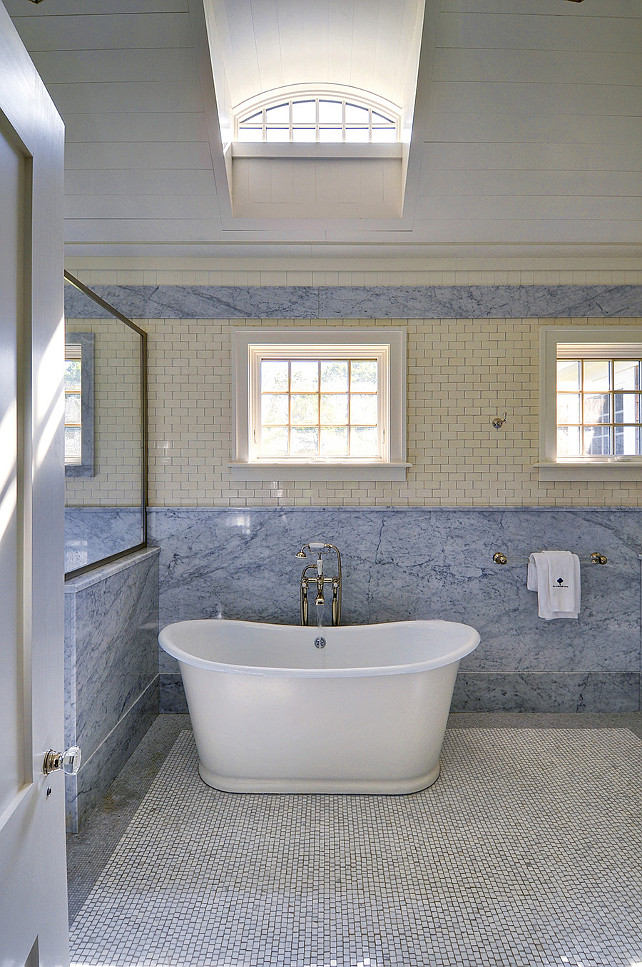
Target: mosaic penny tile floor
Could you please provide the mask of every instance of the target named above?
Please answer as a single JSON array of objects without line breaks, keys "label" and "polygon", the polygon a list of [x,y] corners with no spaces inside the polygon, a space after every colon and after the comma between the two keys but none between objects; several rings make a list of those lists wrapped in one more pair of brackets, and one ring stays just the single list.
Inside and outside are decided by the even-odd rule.
[{"label": "mosaic penny tile floor", "polygon": [[642,967],[642,741],[627,729],[472,728],[447,730],[440,780],[428,790],[407,796],[273,795],[230,794],[212,790],[199,779],[192,732],[182,731],[71,926],[72,964],[82,967],[460,967]]}]

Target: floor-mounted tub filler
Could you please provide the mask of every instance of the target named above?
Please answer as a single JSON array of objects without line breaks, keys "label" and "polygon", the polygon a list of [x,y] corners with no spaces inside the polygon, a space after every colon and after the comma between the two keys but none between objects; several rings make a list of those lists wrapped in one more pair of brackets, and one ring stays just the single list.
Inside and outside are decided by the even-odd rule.
[{"label": "floor-mounted tub filler", "polygon": [[405,794],[431,786],[440,773],[439,759],[459,661],[477,647],[480,635],[469,625],[441,620],[406,621],[371,625],[320,628],[279,625],[220,619],[203,619],[169,624],[158,636],[163,649],[179,661],[198,752],[200,775],[209,786],[232,792]]}]

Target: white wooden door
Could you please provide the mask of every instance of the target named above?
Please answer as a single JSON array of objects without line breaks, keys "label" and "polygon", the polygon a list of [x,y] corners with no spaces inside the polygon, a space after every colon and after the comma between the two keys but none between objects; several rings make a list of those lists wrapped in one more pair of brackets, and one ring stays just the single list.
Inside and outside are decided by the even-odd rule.
[{"label": "white wooden door", "polygon": [[5,967],[59,967],[68,963],[64,822],[64,785],[62,773],[43,775],[43,759],[49,749],[63,752],[63,474],[61,433],[63,336],[62,194],[63,126],[6,12],[0,2],[0,966]]}]

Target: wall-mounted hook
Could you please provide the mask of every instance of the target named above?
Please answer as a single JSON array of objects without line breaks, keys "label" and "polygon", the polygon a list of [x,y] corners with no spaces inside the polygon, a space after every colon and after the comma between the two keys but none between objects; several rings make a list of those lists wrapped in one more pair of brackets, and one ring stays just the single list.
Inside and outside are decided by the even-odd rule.
[{"label": "wall-mounted hook", "polygon": [[496,429],[501,428],[506,421],[507,417],[507,412],[504,412],[503,418],[497,417],[492,420],[492,426]]}]

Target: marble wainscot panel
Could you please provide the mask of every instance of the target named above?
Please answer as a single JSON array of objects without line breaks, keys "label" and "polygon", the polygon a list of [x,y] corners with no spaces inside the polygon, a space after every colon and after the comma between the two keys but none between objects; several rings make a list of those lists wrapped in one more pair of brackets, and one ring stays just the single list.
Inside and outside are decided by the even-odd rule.
[{"label": "marble wainscot panel", "polygon": [[65,745],[79,745],[82,753],[81,768],[76,776],[66,776],[66,807],[68,832],[76,832],[86,813],[97,804],[158,713],[158,549],[152,547],[65,583]]},{"label": "marble wainscot panel", "polygon": [[[480,318],[635,317],[642,314],[642,285],[512,285],[406,286],[265,286],[95,285],[94,291],[129,318],[145,319],[172,318],[225,319],[236,318]],[[107,313],[95,302],[88,306],[86,296],[71,286],[65,286],[65,309],[67,318],[107,317]]]},{"label": "marble wainscot panel", "polygon": [[[160,623],[210,616],[294,624],[299,620],[299,583],[303,562],[293,556],[305,541],[323,539],[340,547],[343,566],[343,624],[358,624],[422,618],[442,618],[470,623],[481,633],[481,646],[462,662],[455,691],[455,710],[630,711],[640,707],[640,550],[642,542],[642,512],[638,509],[565,509],[327,508],[249,508],[245,509],[151,509],[148,516],[149,541],[160,546]],[[541,549],[567,549],[580,555],[583,603],[579,619],[544,620],[537,617],[537,595],[525,588],[528,554]],[[184,710],[180,678],[175,660],[160,652],[161,710]],[[593,550],[608,556],[607,566],[589,563]],[[505,552],[509,561],[504,567],[491,561],[496,550]]]},{"label": "marble wainscot panel", "polygon": [[65,572],[69,572],[129,548],[143,542],[142,512],[140,507],[66,507],[65,512]]}]

